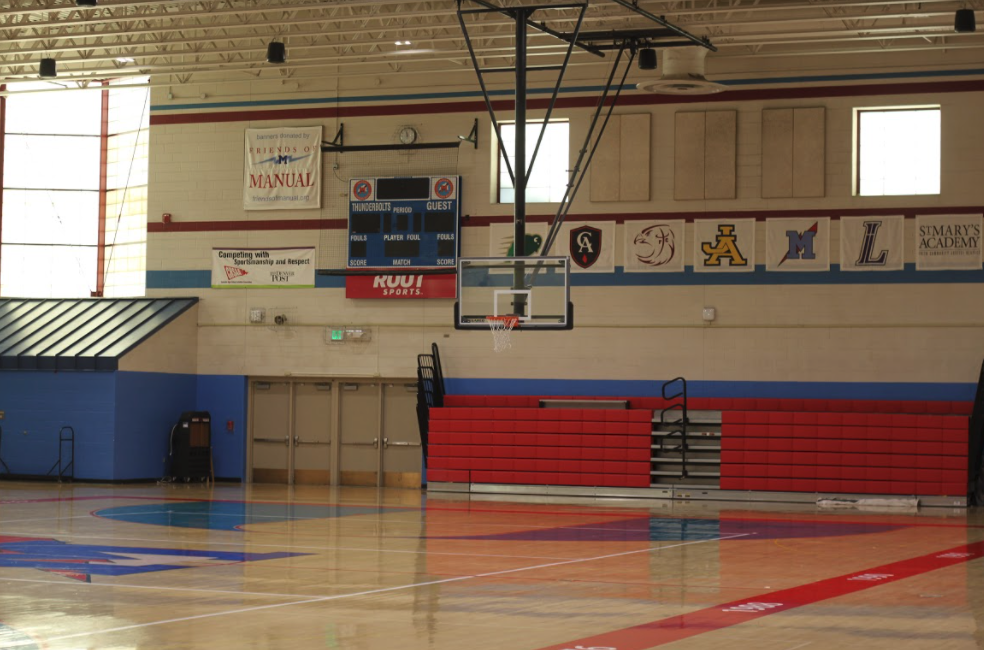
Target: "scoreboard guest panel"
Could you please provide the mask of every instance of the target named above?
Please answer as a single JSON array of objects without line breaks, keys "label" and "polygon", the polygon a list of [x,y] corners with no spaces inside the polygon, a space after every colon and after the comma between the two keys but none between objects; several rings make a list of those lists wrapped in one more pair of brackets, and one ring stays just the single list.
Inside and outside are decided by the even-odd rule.
[{"label": "scoreboard guest panel", "polygon": [[350,180],[350,207],[348,237],[348,268],[386,269],[401,268],[456,268],[457,263],[459,232],[459,176],[434,177],[372,178]]}]

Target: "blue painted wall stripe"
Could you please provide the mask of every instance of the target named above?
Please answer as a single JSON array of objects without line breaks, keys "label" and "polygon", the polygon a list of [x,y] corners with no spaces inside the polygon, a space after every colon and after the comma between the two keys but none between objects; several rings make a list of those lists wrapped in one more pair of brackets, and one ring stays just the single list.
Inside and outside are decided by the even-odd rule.
[{"label": "blue painted wall stripe", "polygon": [[[972,401],[976,388],[975,384],[950,383],[799,382],[730,381],[688,381],[688,396],[693,397],[738,398],[815,399]],[[477,395],[543,395],[653,397],[659,395],[664,379],[651,380],[494,379],[467,378],[447,378],[448,394]]]},{"label": "blue painted wall stripe", "polygon": [[[738,273],[696,273],[689,265],[683,273],[626,273],[623,267],[617,266],[614,273],[572,273],[571,285],[577,287],[667,286],[756,286],[779,285],[857,285],[890,284],[951,284],[984,283],[984,270],[962,271],[917,271],[914,264],[910,263],[901,271],[867,272],[840,272],[839,265],[831,265],[830,272],[767,272],[764,265],[757,265],[754,272]],[[210,271],[204,270],[179,271],[147,271],[147,289],[207,288],[211,286]],[[316,288],[345,288],[345,276],[316,275]]]}]

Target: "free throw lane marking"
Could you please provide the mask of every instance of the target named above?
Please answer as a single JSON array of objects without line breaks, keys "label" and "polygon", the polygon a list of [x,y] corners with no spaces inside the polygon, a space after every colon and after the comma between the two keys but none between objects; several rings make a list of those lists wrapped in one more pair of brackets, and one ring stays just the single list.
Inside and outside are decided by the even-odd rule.
[{"label": "free throw lane marking", "polygon": [[539,650],[570,650],[574,648],[604,648],[612,650],[644,650],[808,605],[967,562],[984,556],[984,541],[961,546],[787,589],[717,605],[685,614],[546,647]]}]

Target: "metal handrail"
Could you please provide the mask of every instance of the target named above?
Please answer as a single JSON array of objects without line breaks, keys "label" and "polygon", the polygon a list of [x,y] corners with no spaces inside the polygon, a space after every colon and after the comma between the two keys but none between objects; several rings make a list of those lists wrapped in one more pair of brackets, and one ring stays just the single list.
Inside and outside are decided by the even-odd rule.
[{"label": "metal handrail", "polygon": [[[70,480],[74,480],[75,460],[75,432],[73,427],[65,425],[59,430],[58,439],[58,459],[46,475],[51,475],[56,468],[58,469],[57,478],[60,483],[67,475]],[[63,446],[66,442],[70,444],[70,461],[66,464],[64,463],[63,454]]]},{"label": "metal handrail", "polygon": [[[660,418],[661,425],[678,425],[679,429],[670,431],[667,436],[679,433],[681,437],[681,478],[686,478],[688,474],[687,467],[687,460],[688,442],[687,431],[689,422],[687,408],[687,387],[686,378],[678,377],[663,383],[661,393],[664,400],[674,400],[682,397],[682,402],[672,404],[661,411]],[[681,418],[673,422],[666,423],[665,414],[675,410],[681,411]],[[678,393],[668,396],[668,388],[679,381],[681,387]],[[663,450],[663,438],[660,442],[660,449]]]},{"label": "metal handrail", "polygon": [[[0,454],[0,467],[2,467],[3,471],[8,474],[12,474],[12,473],[9,467],[5,462]],[[0,427],[0,449],[2,449],[2,427]]]}]

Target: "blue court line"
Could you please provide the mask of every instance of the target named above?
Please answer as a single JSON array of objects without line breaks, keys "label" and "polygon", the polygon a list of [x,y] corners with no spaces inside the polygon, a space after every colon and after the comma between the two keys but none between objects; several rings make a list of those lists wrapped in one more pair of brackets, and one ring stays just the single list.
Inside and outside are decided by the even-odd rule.
[{"label": "blue court line", "polygon": [[[757,286],[780,285],[870,285],[893,284],[969,284],[984,283],[984,269],[963,271],[917,271],[914,263],[909,263],[900,271],[841,272],[839,265],[833,264],[828,272],[767,272],[764,265],[757,265],[754,271],[730,273],[696,273],[690,265],[682,272],[625,272],[624,267],[616,266],[614,273],[572,273],[571,285],[577,287],[666,286]],[[211,270],[177,270],[171,271],[147,270],[146,285],[148,289],[211,288]],[[345,288],[345,276],[316,275],[315,288]]]},{"label": "blue court line", "polygon": [[[449,91],[447,92],[415,93],[342,97],[303,98],[295,99],[236,101],[227,102],[151,105],[151,112],[186,110],[240,108],[274,106],[334,105],[356,103],[439,100],[450,99],[481,98],[482,94],[478,91]],[[723,85],[736,87],[755,85],[831,82],[847,82],[904,79],[965,77],[984,75],[984,69],[975,68],[966,70],[943,70],[921,71],[778,77],[767,77],[743,79],[717,80]],[[602,92],[603,86],[590,85],[561,88],[561,94]],[[508,97],[514,96],[514,90],[506,89],[489,91],[489,96]],[[553,88],[529,88],[528,94],[552,94]],[[635,84],[624,84],[622,91],[635,91]]]}]

